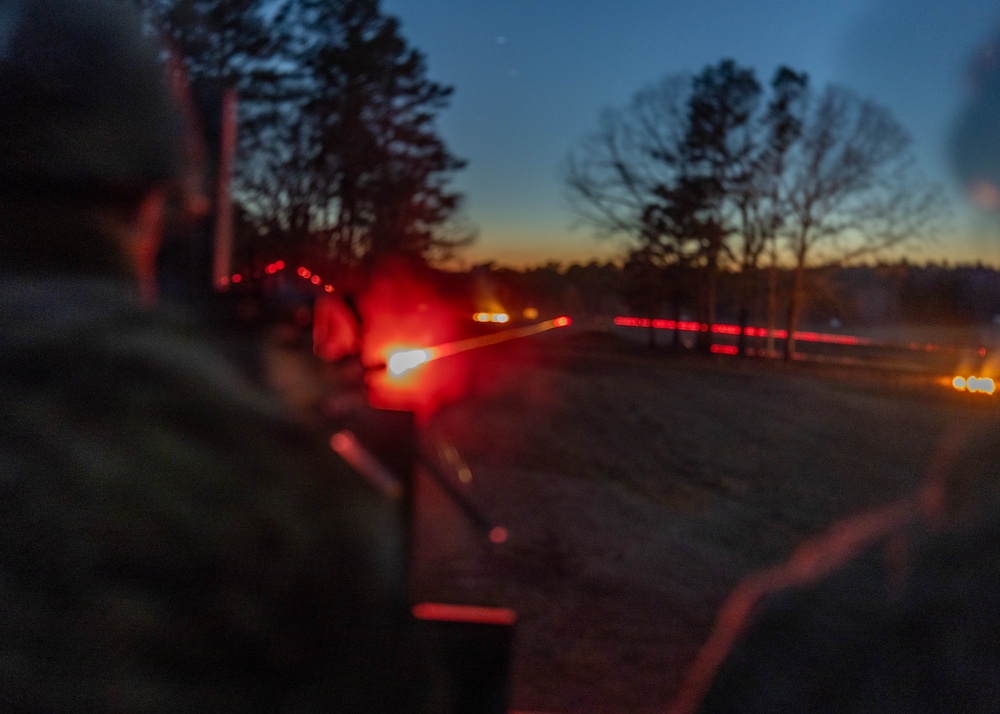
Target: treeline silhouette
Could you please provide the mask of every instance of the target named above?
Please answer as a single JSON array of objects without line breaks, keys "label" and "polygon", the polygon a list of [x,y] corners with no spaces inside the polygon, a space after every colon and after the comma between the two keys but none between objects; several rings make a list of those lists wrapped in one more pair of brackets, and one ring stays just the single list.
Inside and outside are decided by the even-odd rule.
[{"label": "treeline silhouette", "polygon": [[[982,264],[953,264],[941,263],[912,264],[904,260],[846,267],[832,266],[808,268],[808,287],[803,306],[803,325],[832,326],[895,324],[986,324],[1000,318],[1000,269]],[[593,318],[596,326],[617,315],[671,319],[695,319],[697,315],[696,291],[678,285],[674,304],[649,305],[635,300],[632,281],[626,267],[611,263],[593,262],[566,266],[554,263],[523,269],[499,267],[489,264],[476,266],[466,273],[450,274],[443,278],[446,283],[465,285],[475,301],[493,301],[515,315],[532,306],[543,314],[568,313],[584,319]],[[743,275],[724,271],[719,278],[717,322],[735,322],[742,307]],[[787,307],[788,294],[794,280],[794,268],[777,269],[779,307]],[[760,299],[751,309],[749,323],[762,326],[767,308]],[[759,279],[767,279],[762,270]]]}]

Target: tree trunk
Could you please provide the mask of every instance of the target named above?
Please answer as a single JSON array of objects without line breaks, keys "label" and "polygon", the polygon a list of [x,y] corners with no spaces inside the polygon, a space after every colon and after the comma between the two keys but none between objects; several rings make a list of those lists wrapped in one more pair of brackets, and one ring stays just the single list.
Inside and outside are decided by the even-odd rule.
[{"label": "tree trunk", "polygon": [[739,310],[738,323],[739,332],[737,338],[737,354],[740,356],[747,356],[749,347],[747,343],[746,330],[749,321],[750,311],[749,305],[743,304]]},{"label": "tree trunk", "polygon": [[750,342],[747,338],[746,332],[757,302],[759,294],[758,281],[758,271],[755,263],[744,267],[739,276],[742,284],[741,299],[738,315],[738,325],[739,331],[737,339],[737,355],[742,356],[749,356]]},{"label": "tree trunk", "polygon": [[712,257],[710,261],[705,268],[705,285],[703,293],[703,302],[701,320],[701,330],[697,333],[696,344],[699,352],[710,353],[712,345],[712,329],[716,319],[716,299],[718,272],[717,255]]},{"label": "tree trunk", "polygon": [[766,335],[766,354],[769,358],[775,354],[775,340],[774,335],[776,328],[777,312],[778,308],[777,287],[777,269],[775,260],[773,258],[769,268],[768,283],[767,314]]},{"label": "tree trunk", "polygon": [[796,265],[788,312],[788,318],[786,327],[787,331],[784,352],[784,361],[791,361],[794,357],[794,350],[795,346],[794,333],[797,329],[800,317],[804,291],[804,253],[800,252]]},{"label": "tree trunk", "polygon": [[673,309],[672,311],[675,324],[672,341],[672,345],[675,350],[679,350],[682,346],[681,331],[679,324],[681,321],[681,306],[679,297],[675,295],[672,302]]}]

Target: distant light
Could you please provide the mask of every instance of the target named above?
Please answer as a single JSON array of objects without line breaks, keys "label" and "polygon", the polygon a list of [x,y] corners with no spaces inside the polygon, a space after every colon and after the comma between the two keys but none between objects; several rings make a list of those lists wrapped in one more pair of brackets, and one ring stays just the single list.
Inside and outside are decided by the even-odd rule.
[{"label": "distant light", "polygon": [[740,329],[738,325],[716,324],[712,324],[711,329],[712,333],[731,335],[740,335]]},{"label": "distant light", "polygon": [[956,390],[984,394],[988,396],[994,394],[997,388],[994,380],[990,378],[972,376],[966,377],[957,376],[952,379],[951,384]]},{"label": "distant light", "polygon": [[554,319],[553,322],[553,327],[565,327],[571,325],[572,321],[570,317],[566,316],[562,316]]},{"label": "distant light", "polygon": [[473,315],[473,320],[479,322],[489,322],[489,313],[478,312]]},{"label": "distant light", "polygon": [[324,288],[327,293],[333,293],[335,289],[334,286],[327,284]]},{"label": "distant light", "polygon": [[311,271],[303,267],[300,267],[297,272],[298,275],[305,279],[309,279],[312,275]]},{"label": "distant light", "polygon": [[311,280],[312,284],[317,285],[317,286],[321,284],[322,280],[321,279],[318,275],[312,275]]},{"label": "distant light", "polygon": [[533,320],[537,319],[539,314],[537,309],[533,307],[528,307],[523,310],[523,317],[528,320]]},{"label": "distant light", "polygon": [[392,375],[399,376],[423,364],[429,360],[430,356],[428,350],[418,349],[399,352],[392,354],[387,361],[387,369]]},{"label": "distant light", "polygon": [[731,345],[724,345],[714,344],[710,346],[710,351],[715,354],[737,355],[739,351],[737,346]]},{"label": "distant light", "polygon": [[968,187],[969,195],[972,201],[981,209],[988,211],[994,211],[1000,208],[1000,191],[994,183],[984,179],[979,179],[972,182]]},{"label": "distant light", "polygon": [[230,278],[227,276],[222,276],[219,280],[219,284],[223,287],[228,286],[230,282]]},{"label": "distant light", "polygon": [[242,275],[238,274],[234,274],[231,279],[232,284],[233,283],[240,283],[242,280]]},{"label": "distant light", "polygon": [[996,386],[994,380],[990,378],[979,378],[971,376],[966,379],[966,387],[969,392],[976,393],[981,393],[991,395],[996,391]]},{"label": "distant light", "polygon": [[508,533],[507,529],[501,526],[498,526],[491,529],[489,536],[490,541],[495,544],[501,544],[507,541],[508,537]]},{"label": "distant light", "polygon": [[509,320],[509,315],[505,313],[493,313],[490,317],[491,322],[498,323],[507,323]]},{"label": "distant light", "polygon": [[285,267],[285,262],[283,260],[279,260],[274,263],[276,270],[283,270]]}]

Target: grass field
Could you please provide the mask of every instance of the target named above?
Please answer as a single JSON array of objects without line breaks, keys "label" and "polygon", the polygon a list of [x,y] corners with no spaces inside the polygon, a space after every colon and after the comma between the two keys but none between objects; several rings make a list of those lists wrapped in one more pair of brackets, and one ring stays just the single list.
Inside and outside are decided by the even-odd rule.
[{"label": "grass field", "polygon": [[[568,329],[477,351],[467,396],[438,412],[421,431],[432,446],[451,445],[469,467],[471,481],[452,480],[491,522],[509,529],[507,543],[491,544],[425,474],[417,478],[413,588],[414,599],[510,607],[519,613],[513,654],[512,705],[517,710],[590,714],[663,712],[711,625],[720,605],[735,584],[750,571],[781,561],[798,545],[846,515],[877,507],[912,492],[930,477],[946,482],[954,519],[976,518],[988,503],[1000,501],[993,440],[1000,398],[959,393],[937,382],[941,374],[724,357],[706,358],[657,350],[605,333]],[[273,375],[288,400],[304,412],[315,410],[327,385],[315,371],[284,368]]]},{"label": "grass field", "polygon": [[419,482],[414,589],[417,598],[510,607],[519,613],[513,664],[513,708],[552,712],[659,712],[669,702],[727,593],[747,572],[782,560],[799,544],[843,516],[886,503],[912,491],[931,475],[948,479],[955,517],[970,518],[994,490],[992,436],[998,404],[993,398],[957,393],[921,375],[727,358],[707,359],[647,350],[609,335],[571,333],[547,335],[480,352],[470,396],[440,412],[426,428],[428,439],[453,443],[474,475],[463,491],[492,521],[509,528],[509,541],[494,546],[425,478]]}]

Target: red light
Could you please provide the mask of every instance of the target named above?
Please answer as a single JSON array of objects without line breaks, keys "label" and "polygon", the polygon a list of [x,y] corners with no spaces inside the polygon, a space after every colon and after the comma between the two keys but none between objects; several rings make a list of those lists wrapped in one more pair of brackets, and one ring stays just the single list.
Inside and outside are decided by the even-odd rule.
[{"label": "red light", "polygon": [[276,270],[280,270],[284,269],[285,265],[285,263],[283,260],[279,260],[274,263]]},{"label": "red light", "polygon": [[236,274],[232,276],[231,281],[233,283],[239,283],[242,281],[242,277],[240,274]]},{"label": "red light", "polygon": [[713,324],[711,330],[712,332],[717,334],[736,335],[740,335],[740,328],[735,325],[717,324]]},{"label": "red light", "polygon": [[[385,369],[370,371],[366,374],[369,402],[376,408],[413,410],[421,418],[430,414],[443,404],[461,395],[466,388],[469,367],[466,358],[454,357],[440,364],[433,364],[438,355],[430,347],[449,343],[457,337],[459,329],[453,307],[438,296],[433,287],[415,278],[403,264],[386,264],[376,275],[358,301],[357,306],[363,318],[362,362],[369,365],[385,364]],[[426,362],[395,375],[388,367],[389,361],[397,353],[420,351],[427,351]],[[401,362],[408,358],[398,357],[393,362],[394,368],[407,366]],[[409,360],[420,360],[415,355]]]},{"label": "red light", "polygon": [[274,274],[276,271],[275,265],[271,264],[267,266],[266,265],[265,272],[267,274]]},{"label": "red light", "polygon": [[506,542],[508,538],[508,533],[507,529],[501,526],[493,527],[489,534],[489,540],[495,544],[501,544]]},{"label": "red light", "polygon": [[553,327],[565,327],[571,325],[572,321],[570,317],[564,316],[553,319]]},{"label": "red light", "polygon": [[412,613],[415,618],[422,620],[476,623],[511,626],[517,621],[517,614],[512,609],[435,603],[420,603],[413,606]]},{"label": "red light", "polygon": [[738,349],[736,346],[728,345],[723,345],[713,344],[710,348],[711,352],[717,354],[734,355],[738,355]]},{"label": "red light", "polygon": [[335,289],[332,285],[327,284],[324,288],[325,292],[329,293],[333,293]]},{"label": "red light", "polygon": [[318,275],[312,275],[311,280],[312,284],[317,285],[317,286],[321,284],[322,280],[321,279]]},{"label": "red light", "polygon": [[299,276],[305,279],[309,279],[313,273],[304,267],[300,267],[297,272]]}]

